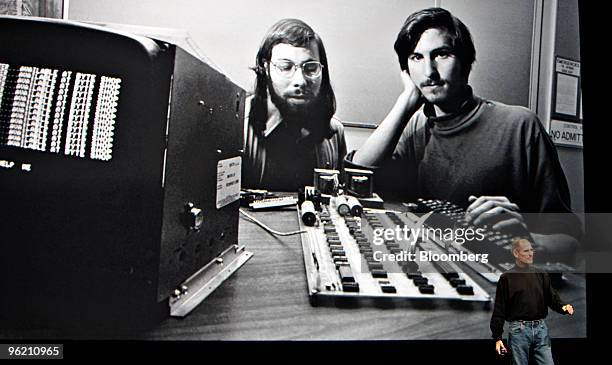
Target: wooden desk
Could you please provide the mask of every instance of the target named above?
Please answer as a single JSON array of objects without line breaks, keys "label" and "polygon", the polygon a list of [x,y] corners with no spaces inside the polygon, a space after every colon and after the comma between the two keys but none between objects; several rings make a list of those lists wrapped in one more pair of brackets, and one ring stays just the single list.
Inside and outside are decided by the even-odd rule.
[{"label": "wooden desk", "polygon": [[[301,244],[299,236],[274,237],[246,219],[240,218],[239,238],[255,256],[208,298],[185,319],[167,319],[158,328],[136,337],[143,339],[235,340],[269,340],[301,339],[314,340],[372,339],[490,339],[489,323],[493,306],[487,309],[481,304],[477,304],[453,308],[447,303],[431,303],[435,306],[399,302],[395,307],[334,305],[311,306],[309,302]],[[574,305],[576,312],[572,318],[550,311],[547,322],[553,337],[586,337],[586,306],[585,281],[579,277],[572,277],[569,283],[559,291],[562,299]],[[256,212],[256,217],[276,230],[287,231],[296,229],[298,224],[295,210],[278,212]],[[478,281],[493,296],[496,287],[483,280]]]},{"label": "wooden desk", "polygon": [[[489,323],[493,306],[486,308],[481,304],[453,307],[445,302],[424,303],[404,302],[385,307],[370,305],[358,307],[347,304],[311,306],[309,302],[301,245],[299,236],[275,237],[241,216],[239,233],[240,243],[246,245],[248,250],[254,252],[254,257],[249,261],[191,313],[184,319],[168,318],[153,329],[134,333],[97,332],[84,338],[164,340],[314,340],[397,339],[490,339]],[[574,306],[576,312],[573,317],[564,316],[550,310],[547,322],[553,338],[577,338],[586,337],[586,304],[585,281],[582,277],[572,276],[566,286],[559,290],[561,298]],[[256,212],[256,217],[276,230],[287,231],[298,229],[296,210],[287,210],[279,212]],[[75,338],[74,335],[52,330],[7,331],[0,329],[0,338]],[[495,286],[479,279],[479,284],[494,296]]]}]

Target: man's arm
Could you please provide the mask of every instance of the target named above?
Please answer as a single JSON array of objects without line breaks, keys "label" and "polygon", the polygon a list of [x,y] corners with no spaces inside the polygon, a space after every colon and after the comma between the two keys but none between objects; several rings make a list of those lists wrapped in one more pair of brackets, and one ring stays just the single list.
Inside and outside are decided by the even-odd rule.
[{"label": "man's arm", "polygon": [[390,157],[394,150],[409,119],[420,107],[423,103],[420,92],[410,78],[406,71],[402,71],[401,76],[404,86],[404,90],[400,95],[392,109],[359,150],[355,152],[352,162],[359,165],[368,166],[377,166]]},{"label": "man's arm", "polygon": [[494,307],[492,315],[490,322],[490,328],[492,333],[492,337],[497,341],[502,340],[503,328],[506,315],[507,289],[508,290],[507,275],[502,275],[499,280],[497,284]]},{"label": "man's arm", "polygon": [[502,275],[497,284],[496,294],[494,308],[490,323],[490,327],[492,332],[492,336],[496,342],[496,351],[498,355],[504,355],[507,351],[502,339],[504,321],[505,321],[506,302],[507,298],[507,279],[505,275]]},{"label": "man's arm", "polygon": [[572,304],[563,304],[556,290],[552,287],[549,275],[546,273],[541,273],[538,275],[542,275],[543,279],[545,299],[548,306],[552,309],[561,314],[566,314],[573,315],[574,311]]}]

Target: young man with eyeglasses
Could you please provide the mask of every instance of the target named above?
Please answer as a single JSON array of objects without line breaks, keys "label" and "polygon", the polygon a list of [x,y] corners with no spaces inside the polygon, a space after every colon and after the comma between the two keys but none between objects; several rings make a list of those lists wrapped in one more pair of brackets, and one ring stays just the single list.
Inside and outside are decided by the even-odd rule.
[{"label": "young man with eyeglasses", "polygon": [[242,176],[243,186],[249,188],[263,188],[279,191],[296,191],[306,185],[312,185],[314,168],[341,169],[346,152],[343,127],[340,121],[334,117],[335,109],[335,96],[330,83],[326,52],[320,37],[303,21],[295,19],[283,19],[271,27],[264,38],[257,54],[255,67],[256,79],[254,95],[248,99],[245,114],[243,171]]},{"label": "young man with eyeglasses", "polygon": [[508,320],[508,329],[509,333],[508,342],[511,352],[512,363],[528,365],[530,354],[537,364],[553,364],[551,341],[545,319],[548,314],[548,307],[559,313],[573,315],[574,309],[571,304],[563,304],[557,293],[551,285],[551,281],[547,273],[534,271],[533,266],[534,250],[530,242],[525,239],[518,239],[513,241],[512,252],[515,258],[515,266],[501,276],[497,284],[495,303],[490,325],[493,337],[496,341],[496,352],[500,355],[507,354],[507,349],[502,340],[504,322]]},{"label": "young man with eyeglasses", "polygon": [[445,9],[431,7],[408,16],[397,37],[395,48],[399,61],[404,89],[390,112],[360,149],[347,155],[347,166],[374,169],[377,188],[408,201],[423,198],[448,200],[466,209],[466,223],[484,225],[519,236],[532,237],[539,251],[550,257],[572,257],[577,247],[582,231],[579,219],[571,212],[569,189],[554,146],[535,113],[523,107],[508,105],[476,96],[467,82],[476,54],[470,31],[461,21]]}]

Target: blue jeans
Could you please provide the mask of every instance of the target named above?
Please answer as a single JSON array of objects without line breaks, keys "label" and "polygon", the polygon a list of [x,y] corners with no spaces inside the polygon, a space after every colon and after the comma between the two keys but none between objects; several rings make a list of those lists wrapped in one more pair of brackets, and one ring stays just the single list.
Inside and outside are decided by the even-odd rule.
[{"label": "blue jeans", "polygon": [[518,365],[528,365],[531,353],[536,364],[554,364],[551,349],[551,343],[548,328],[543,320],[538,321],[513,321],[509,322],[509,346],[512,358],[512,363]]}]

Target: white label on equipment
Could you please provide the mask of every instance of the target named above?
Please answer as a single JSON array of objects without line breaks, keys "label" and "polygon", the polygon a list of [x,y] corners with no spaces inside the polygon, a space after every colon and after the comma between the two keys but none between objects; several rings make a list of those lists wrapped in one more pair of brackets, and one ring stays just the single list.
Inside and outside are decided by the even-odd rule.
[{"label": "white label on equipment", "polygon": [[240,198],[241,178],[241,156],[231,158],[219,161],[217,165],[216,208],[219,209],[239,199]]}]

